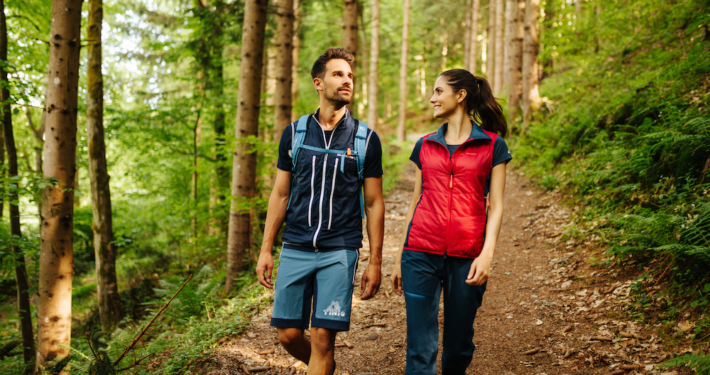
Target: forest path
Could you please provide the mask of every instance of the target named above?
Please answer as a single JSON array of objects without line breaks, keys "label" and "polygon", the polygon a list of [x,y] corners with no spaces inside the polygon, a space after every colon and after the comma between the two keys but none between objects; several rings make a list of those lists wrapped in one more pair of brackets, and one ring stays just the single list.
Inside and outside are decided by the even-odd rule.
[{"label": "forest path", "polygon": [[[637,365],[637,369],[625,373],[662,373],[653,366],[667,355],[659,350],[657,337],[644,334],[641,327],[631,322],[622,322],[611,319],[620,307],[619,299],[628,294],[629,282],[611,281],[606,273],[589,267],[587,243],[560,242],[562,227],[568,223],[568,213],[557,205],[559,198],[532,189],[521,173],[509,170],[506,191],[504,219],[484,300],[476,318],[474,342],[477,346],[468,374],[512,375],[531,374],[619,374],[622,366]],[[358,298],[360,278],[370,256],[366,240],[361,255],[350,331],[338,334],[336,346],[337,375],[404,374],[406,345],[406,321],[404,299],[391,292],[390,275],[394,255],[401,244],[414,174],[411,165],[398,187],[386,198],[386,229],[383,256],[383,277],[381,291],[371,300],[363,301]],[[278,342],[275,329],[269,326],[271,310],[270,304],[254,316],[252,326],[241,336],[222,341],[212,354],[198,365],[198,373],[217,374],[244,374],[245,370],[261,374],[306,374],[306,366],[290,356]],[[536,348],[537,353],[525,354]],[[440,310],[440,324],[443,316]]]}]

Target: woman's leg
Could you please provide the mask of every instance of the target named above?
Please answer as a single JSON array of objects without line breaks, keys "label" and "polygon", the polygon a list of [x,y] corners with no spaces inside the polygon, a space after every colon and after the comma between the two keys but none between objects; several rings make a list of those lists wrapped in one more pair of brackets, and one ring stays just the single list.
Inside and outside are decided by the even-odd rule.
[{"label": "woman's leg", "polygon": [[444,326],[442,364],[442,375],[464,375],[471,361],[475,346],[472,341],[474,333],[473,323],[478,309],[481,305],[486,286],[473,286],[465,283],[472,261],[471,259],[452,257],[447,257],[445,261],[446,273],[443,286],[444,294]]},{"label": "woman's leg", "polygon": [[407,358],[405,375],[436,375],[436,361],[438,349],[438,311],[441,292],[441,278],[443,274],[443,257],[437,255],[420,252],[404,250],[401,263],[403,287],[406,305],[407,319]]}]

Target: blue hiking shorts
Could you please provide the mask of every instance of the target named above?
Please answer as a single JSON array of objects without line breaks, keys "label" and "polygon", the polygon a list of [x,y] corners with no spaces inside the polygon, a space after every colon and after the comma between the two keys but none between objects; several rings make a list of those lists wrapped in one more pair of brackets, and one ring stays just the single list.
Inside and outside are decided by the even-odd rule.
[{"label": "blue hiking shorts", "polygon": [[[315,252],[296,250],[284,246],[281,253],[276,283],[271,326],[282,328],[293,328],[308,329],[310,316],[310,326],[341,331],[349,330],[354,281],[360,252],[347,249]],[[311,305],[314,309],[311,315]]]}]

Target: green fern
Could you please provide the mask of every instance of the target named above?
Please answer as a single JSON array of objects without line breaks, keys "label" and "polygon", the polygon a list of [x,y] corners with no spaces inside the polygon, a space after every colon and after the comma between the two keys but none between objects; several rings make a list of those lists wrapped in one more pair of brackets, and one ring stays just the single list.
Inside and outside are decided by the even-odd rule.
[{"label": "green fern", "polygon": [[[204,265],[200,270],[193,278],[194,282],[188,283],[177,297],[172,301],[170,309],[166,310],[166,315],[174,319],[187,319],[191,317],[200,316],[205,309],[212,303],[212,299],[216,296],[221,284],[221,278],[216,277],[214,269],[208,265]],[[180,288],[184,280],[176,276],[158,280],[161,288],[155,288],[156,295],[163,300],[152,301],[151,304],[162,305],[168,299]]]},{"label": "green fern", "polygon": [[710,374],[710,353],[706,354],[702,351],[698,354],[686,354],[672,359],[661,364],[661,366],[666,367],[686,366],[694,370],[696,374],[705,375]]}]

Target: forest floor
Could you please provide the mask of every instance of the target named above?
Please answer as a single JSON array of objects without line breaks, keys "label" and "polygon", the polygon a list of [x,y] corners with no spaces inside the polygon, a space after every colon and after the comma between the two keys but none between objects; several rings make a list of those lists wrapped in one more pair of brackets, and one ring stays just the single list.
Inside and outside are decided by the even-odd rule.
[{"label": "forest floor", "polygon": [[[688,350],[679,347],[681,342],[663,343],[651,327],[631,320],[628,297],[635,273],[615,266],[600,265],[607,256],[596,243],[597,238],[591,234],[577,243],[563,235],[571,220],[570,208],[560,204],[562,196],[538,191],[517,171],[508,169],[504,219],[484,300],[476,318],[474,342],[477,347],[467,374],[515,375],[528,374],[676,374],[687,373],[659,369],[656,364]],[[386,229],[383,256],[383,277],[381,291],[372,299],[363,301],[358,298],[360,277],[369,257],[367,239],[361,254],[350,331],[338,334],[336,344],[337,375],[404,374],[406,339],[406,320],[404,299],[391,292],[390,275],[394,255],[399,247],[406,227],[405,218],[410,200],[414,172],[408,169],[398,187],[386,198]],[[252,324],[244,334],[222,340],[211,354],[193,367],[193,372],[209,374],[306,374],[306,365],[290,356],[278,342],[275,329],[270,326],[271,304],[253,316]]]}]

